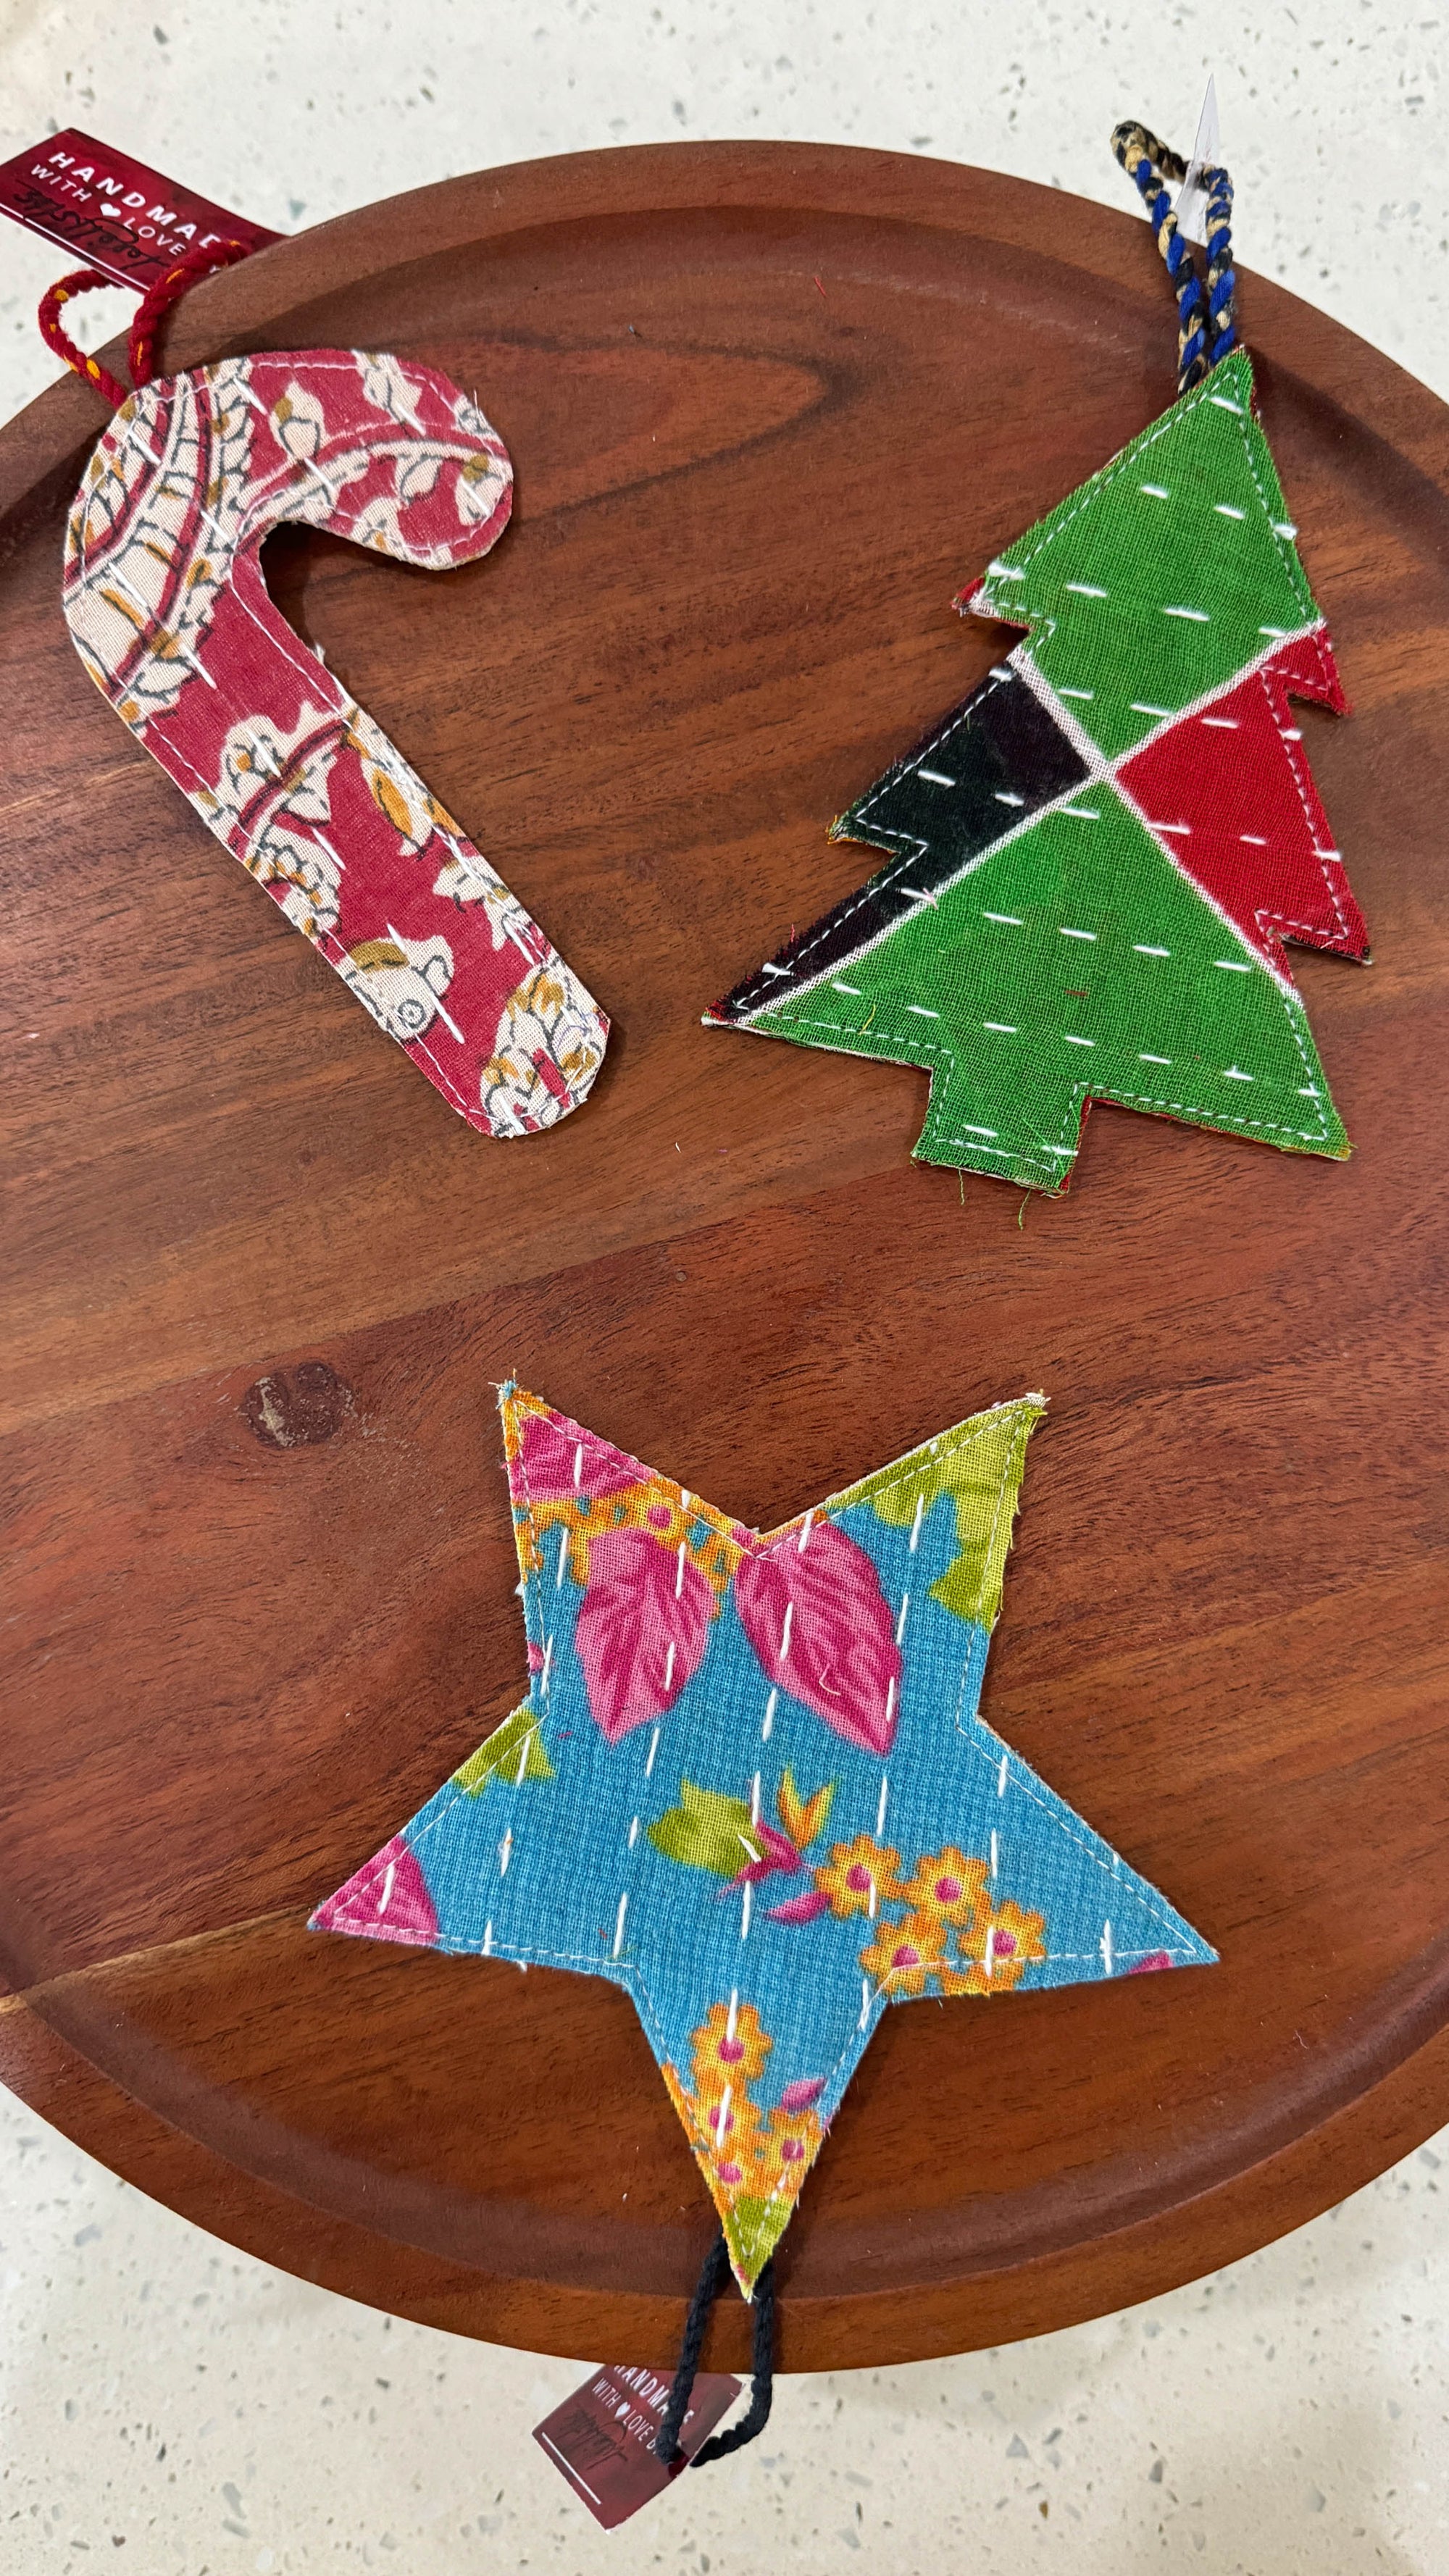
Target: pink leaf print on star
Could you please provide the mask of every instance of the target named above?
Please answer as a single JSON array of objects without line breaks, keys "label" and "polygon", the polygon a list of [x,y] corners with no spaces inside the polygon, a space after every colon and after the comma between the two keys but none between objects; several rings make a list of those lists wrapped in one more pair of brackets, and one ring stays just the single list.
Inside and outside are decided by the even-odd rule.
[{"label": "pink leaf print on star", "polygon": [[438,1939],[438,1922],[423,1874],[414,1854],[402,1836],[393,1838],[311,1916],[309,1928],[359,1934],[420,1946],[434,1946]]},{"label": "pink leaf print on star", "polygon": [[609,1743],[669,1710],[703,1659],[715,1598],[710,1586],[686,1555],[667,1552],[646,1530],[624,1529],[601,1534],[590,1546],[588,1584],[575,1627],[575,1650],[582,1668],[591,1713]]},{"label": "pink leaf print on star", "polygon": [[525,1501],[553,1501],[575,1495],[595,1501],[640,1482],[640,1470],[617,1450],[594,1438],[580,1439],[553,1414],[528,1413],[521,1417],[521,1451],[518,1466],[518,1483]]},{"label": "pink leaf print on star", "polygon": [[736,1606],[751,1647],[771,1682],[801,1700],[847,1741],[870,1753],[885,1754],[894,1740],[902,1659],[895,1638],[895,1623],[872,1560],[837,1524],[827,1520],[806,1524],[741,1562],[734,1580]]},{"label": "pink leaf print on star", "polygon": [[808,1923],[829,1909],[829,1897],[814,1888],[768,1910],[768,1919],[792,1925]]},{"label": "pink leaf print on star", "polygon": [[760,1852],[760,1857],[744,1866],[730,1883],[731,1889],[750,1883],[756,1883],[774,1872],[796,1872],[803,1866],[800,1853],[786,1835],[762,1820],[757,1820],[751,1830]]},{"label": "pink leaf print on star", "polygon": [[825,2080],[822,2076],[796,2080],[786,2085],[780,2097],[780,2109],[792,2114],[813,2107],[825,2088]]}]

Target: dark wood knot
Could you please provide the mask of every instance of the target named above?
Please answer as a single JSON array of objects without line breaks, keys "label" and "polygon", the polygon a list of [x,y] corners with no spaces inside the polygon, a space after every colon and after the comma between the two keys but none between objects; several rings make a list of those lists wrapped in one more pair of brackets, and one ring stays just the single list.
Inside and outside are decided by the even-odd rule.
[{"label": "dark wood knot", "polygon": [[294,1369],[274,1371],[261,1377],[247,1390],[239,1410],[256,1438],[264,1444],[282,1450],[322,1443],[333,1437],[356,1408],[353,1391],[325,1360],[300,1361]]}]

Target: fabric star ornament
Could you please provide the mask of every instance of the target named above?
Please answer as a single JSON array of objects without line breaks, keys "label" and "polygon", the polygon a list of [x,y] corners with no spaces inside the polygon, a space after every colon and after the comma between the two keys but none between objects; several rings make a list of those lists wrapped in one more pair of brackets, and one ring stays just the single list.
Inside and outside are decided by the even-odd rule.
[{"label": "fabric star ornament", "polygon": [[551,1126],[586,1097],[605,1051],[608,1021],[530,916],[384,733],[290,628],[268,595],[259,558],[264,539],[283,522],[307,523],[420,569],[443,571],[489,552],[509,523],[514,478],[505,446],[475,403],[439,371],[384,353],[313,349],[235,358],[147,384],[124,403],[92,454],[67,524],[63,598],[72,638],[92,680],[217,836],[335,968],[358,1001],[474,1129],[504,1138]]},{"label": "fabric star ornament", "polygon": [[975,692],[849,808],[831,834],[889,852],[885,866],[717,1004],[707,1019],[807,1044],[922,1066],[931,1074],[929,1111],[916,1156],[1054,1192],[1067,1184],[1089,1102],[1097,1098],[1340,1160],[1349,1149],[1283,949],[1285,939],[1363,959],[1368,937],[1313,782],[1289,699],[1346,709],[1327,629],[1305,578],[1268,445],[1255,414],[1250,359],[1235,349],[1142,435],[997,558],[957,605],[1029,631]]},{"label": "fabric star ornament", "polygon": [[836,2107],[886,2005],[927,1995],[980,1998],[1214,1960],[1211,1948],[996,1736],[976,1712],[1030,1434],[1045,1407],[1035,1394],[979,1413],[764,1537],[511,1385],[500,1396],[532,1682],[528,1697],[414,1816],[315,1913],[313,1928],[596,1973],[631,1993],[721,2218],[736,2276],[747,2296],[785,2228]]}]

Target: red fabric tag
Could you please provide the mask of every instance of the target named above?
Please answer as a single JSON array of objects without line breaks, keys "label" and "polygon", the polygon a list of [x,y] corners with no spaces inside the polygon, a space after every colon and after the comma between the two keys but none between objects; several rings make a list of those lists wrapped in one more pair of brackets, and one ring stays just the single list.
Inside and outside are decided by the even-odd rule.
[{"label": "red fabric tag", "polygon": [[615,2528],[677,2477],[741,2392],[741,2381],[728,2375],[699,2373],[696,2377],[680,2437],[685,2457],[666,2467],[652,2448],[669,2395],[671,2380],[646,2368],[603,2366],[535,2429],[534,2436],[604,2528]]},{"label": "red fabric tag", "polygon": [[179,255],[198,245],[240,239],[254,250],[283,237],[206,199],[73,128],[50,138],[0,167],[0,210],[121,284],[144,290],[160,278]]}]

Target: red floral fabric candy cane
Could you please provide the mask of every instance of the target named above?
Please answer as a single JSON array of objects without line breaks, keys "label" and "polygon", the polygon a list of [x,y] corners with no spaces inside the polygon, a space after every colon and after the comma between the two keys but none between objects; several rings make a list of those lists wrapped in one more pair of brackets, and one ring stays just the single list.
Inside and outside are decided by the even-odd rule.
[{"label": "red floral fabric candy cane", "polygon": [[526,911],[380,729],[287,625],[268,595],[258,560],[263,539],[284,520],[312,524],[424,569],[445,569],[488,552],[509,521],[513,475],[505,447],[477,406],[440,372],[384,354],[317,349],[228,359],[148,386],[125,402],[93,453],[69,517],[63,601],[75,646],[97,686],[225,844],[336,969],[376,1021],[474,1128],[503,1138],[550,1127],[586,1098],[605,1050],[608,1021]]}]

